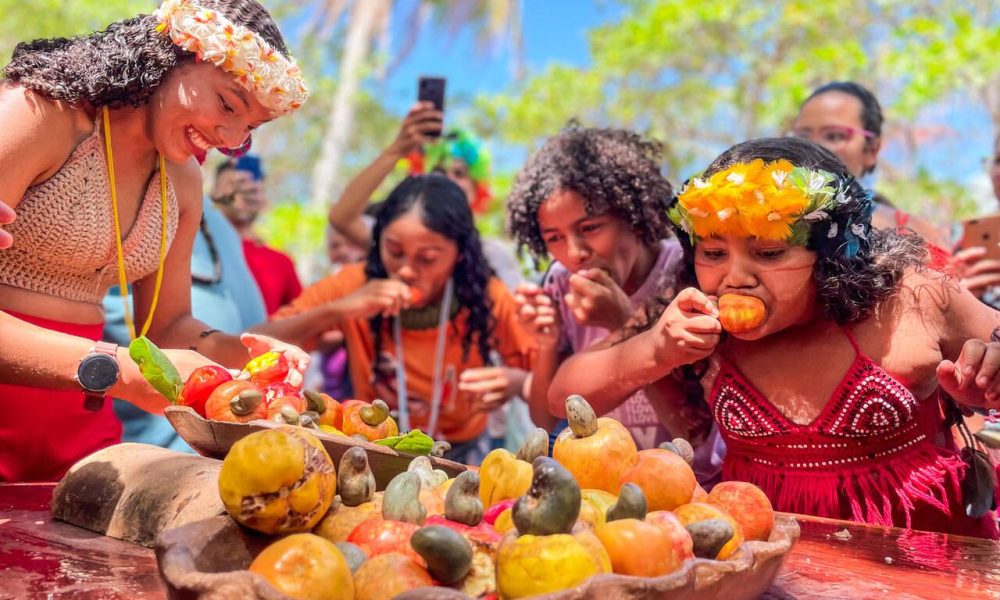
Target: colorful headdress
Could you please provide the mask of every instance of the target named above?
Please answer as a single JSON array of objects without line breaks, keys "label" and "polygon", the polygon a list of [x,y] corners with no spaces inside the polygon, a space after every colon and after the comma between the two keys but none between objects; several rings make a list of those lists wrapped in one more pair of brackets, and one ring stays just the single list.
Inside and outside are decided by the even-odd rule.
[{"label": "colorful headdress", "polygon": [[159,22],[157,31],[169,35],[174,44],[234,75],[237,81],[277,116],[296,110],[304,103],[308,95],[299,67],[293,58],[285,56],[253,31],[230,20],[219,11],[204,8],[190,0],[165,0],[153,14]]},{"label": "colorful headdress", "polygon": [[446,165],[449,160],[458,159],[465,163],[469,170],[469,175],[476,185],[476,197],[472,205],[473,212],[478,213],[484,212],[492,196],[489,184],[489,179],[491,163],[489,153],[481,142],[471,134],[461,129],[455,129],[441,137],[438,141],[423,148],[423,153],[412,153],[405,158],[409,174],[418,175]]},{"label": "colorful headdress", "polygon": [[[857,200],[846,193],[835,174],[820,170],[810,170],[795,166],[785,159],[767,163],[759,158],[749,163],[737,163],[706,178],[694,177],[682,188],[675,205],[669,210],[668,217],[687,234],[692,242],[714,235],[729,235],[770,240],[786,240],[791,244],[806,245],[813,223],[829,220],[828,237],[834,238],[839,231],[833,213],[838,205]],[[864,236],[867,232],[862,224],[850,227],[858,230],[844,233]]]}]

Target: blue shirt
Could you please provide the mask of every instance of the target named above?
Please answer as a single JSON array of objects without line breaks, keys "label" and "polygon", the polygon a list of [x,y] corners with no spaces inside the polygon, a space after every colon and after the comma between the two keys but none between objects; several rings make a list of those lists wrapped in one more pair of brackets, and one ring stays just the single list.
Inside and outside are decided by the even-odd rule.
[{"label": "blue shirt", "polygon": [[[192,274],[202,280],[192,279],[191,300],[192,315],[212,328],[231,334],[239,334],[251,327],[266,320],[267,316],[261,294],[245,260],[239,235],[229,222],[206,197],[204,201],[203,223],[212,239],[211,245],[201,228],[197,233],[193,248],[191,264]],[[148,413],[130,403],[115,399],[114,408],[124,427],[123,441],[146,443],[181,451],[191,452],[190,447],[182,440],[164,417]],[[105,312],[104,339],[127,347],[129,340],[119,288],[114,286],[103,301]],[[215,248],[219,269],[216,279],[216,261],[213,256],[211,246]]]}]

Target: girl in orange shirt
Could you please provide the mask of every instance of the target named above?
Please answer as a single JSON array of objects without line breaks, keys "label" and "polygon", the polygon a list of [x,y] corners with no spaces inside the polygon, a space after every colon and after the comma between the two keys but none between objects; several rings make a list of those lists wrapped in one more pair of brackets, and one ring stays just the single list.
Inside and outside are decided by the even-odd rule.
[{"label": "girl in orange shirt", "polygon": [[[295,340],[308,347],[321,333],[335,328],[343,332],[348,353],[352,381],[357,398],[369,401],[381,397],[396,410],[401,428],[418,427],[452,443],[454,459],[474,463],[479,456],[474,441],[484,429],[488,412],[521,390],[533,341],[519,327],[514,301],[485,260],[466,197],[458,186],[442,175],[411,176],[393,190],[381,208],[373,230],[373,244],[365,264],[351,265],[307,288],[296,301],[278,311],[268,330],[285,340]],[[458,379],[463,371],[476,370],[476,377]]]}]

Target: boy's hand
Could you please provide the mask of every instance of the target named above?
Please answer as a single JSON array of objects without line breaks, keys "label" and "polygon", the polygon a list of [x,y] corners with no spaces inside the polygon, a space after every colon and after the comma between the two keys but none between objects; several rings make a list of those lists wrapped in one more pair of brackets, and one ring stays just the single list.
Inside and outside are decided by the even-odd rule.
[{"label": "boy's hand", "polygon": [[633,312],[631,302],[626,294],[604,270],[596,268],[580,270],[569,277],[569,291],[564,298],[578,324],[601,327],[613,331],[618,329],[626,323]]},{"label": "boy's hand", "polygon": [[654,332],[657,356],[662,357],[663,361],[678,366],[692,363],[710,356],[715,350],[719,342],[722,331],[718,310],[714,302],[702,292],[694,288],[686,288],[679,293],[665,310],[652,330]]},{"label": "boy's hand", "polygon": [[963,346],[961,353],[956,361],[942,360],[937,369],[937,376],[942,389],[960,403],[969,406],[991,408],[1000,408],[1000,379],[997,374],[1000,369],[1000,343],[992,342],[988,343],[977,339],[970,339]]},{"label": "boy's hand", "polygon": [[557,346],[560,335],[560,326],[558,314],[555,304],[551,297],[535,284],[521,284],[515,291],[514,297],[519,321],[526,331],[533,336],[541,348],[552,348]]}]

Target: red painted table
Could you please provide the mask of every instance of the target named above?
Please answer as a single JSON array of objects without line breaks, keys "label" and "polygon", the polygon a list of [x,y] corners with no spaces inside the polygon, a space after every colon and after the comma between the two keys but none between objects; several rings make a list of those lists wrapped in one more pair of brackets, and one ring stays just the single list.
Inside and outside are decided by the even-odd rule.
[{"label": "red painted table", "polygon": [[[799,517],[803,533],[775,584],[766,596],[767,600],[859,599],[888,597],[894,600],[929,599],[1000,598],[1000,544],[978,539],[860,525],[833,520]],[[39,598],[112,599],[166,598],[166,592],[158,574],[153,550],[99,535],[52,519],[48,511],[53,485],[39,484],[0,484],[0,598],[23,599]]]}]

